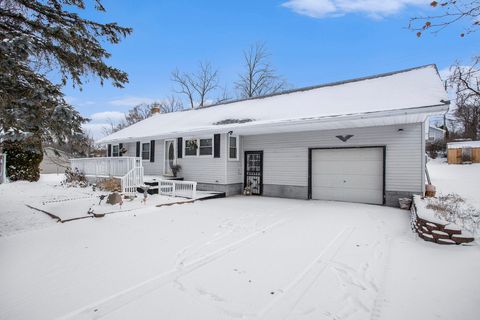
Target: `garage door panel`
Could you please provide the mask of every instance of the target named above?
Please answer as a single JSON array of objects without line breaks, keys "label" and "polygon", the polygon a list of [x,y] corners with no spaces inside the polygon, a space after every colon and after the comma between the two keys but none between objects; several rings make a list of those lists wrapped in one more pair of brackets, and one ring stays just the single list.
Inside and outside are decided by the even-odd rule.
[{"label": "garage door panel", "polygon": [[[383,150],[379,148],[354,148],[350,149],[330,149],[314,150],[313,156],[319,161],[335,161],[353,162],[365,160],[377,160],[382,158]],[[356,156],[353,159],[352,155]]]},{"label": "garage door panel", "polygon": [[312,194],[317,194],[318,196],[314,199],[321,200],[343,201],[350,202],[368,203],[375,204],[381,204],[383,201],[383,197],[381,193],[375,192],[371,192],[371,190],[366,189],[360,190],[356,189],[340,188],[328,188],[316,187],[312,189]]},{"label": "garage door panel", "polygon": [[323,174],[328,175],[345,174],[349,174],[353,175],[360,174],[370,174],[375,171],[383,165],[383,161],[357,161],[353,164],[344,162],[346,165],[339,166],[338,162],[322,161],[316,161],[315,163],[316,165],[312,167],[312,175]]},{"label": "garage door panel", "polygon": [[383,176],[361,175],[324,175],[320,176],[316,175],[312,177],[312,185],[322,187],[343,188],[341,187],[350,188],[366,188],[372,190],[377,190],[381,191],[383,190],[382,186]]},{"label": "garage door panel", "polygon": [[330,200],[367,203],[383,204],[383,148],[351,148],[349,149],[324,149],[312,150],[312,169],[311,173],[312,193],[312,199]]}]

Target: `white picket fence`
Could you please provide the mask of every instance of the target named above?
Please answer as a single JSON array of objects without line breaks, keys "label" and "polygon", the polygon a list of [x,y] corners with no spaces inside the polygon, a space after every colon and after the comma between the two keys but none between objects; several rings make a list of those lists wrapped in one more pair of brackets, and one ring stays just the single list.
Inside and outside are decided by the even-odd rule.
[{"label": "white picket fence", "polygon": [[159,194],[166,195],[174,197],[183,197],[192,199],[196,199],[196,192],[197,182],[190,181],[168,180],[159,180],[158,182]]}]

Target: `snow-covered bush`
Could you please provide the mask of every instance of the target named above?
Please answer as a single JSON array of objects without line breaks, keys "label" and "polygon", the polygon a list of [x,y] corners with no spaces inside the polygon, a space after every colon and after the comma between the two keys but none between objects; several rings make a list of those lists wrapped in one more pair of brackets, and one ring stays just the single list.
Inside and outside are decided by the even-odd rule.
[{"label": "snow-covered bush", "polygon": [[82,172],[77,168],[73,169],[69,168],[67,168],[65,172],[65,180],[62,181],[62,185],[69,187],[79,187],[84,188],[88,186],[88,182],[86,177],[84,173]]},{"label": "snow-covered bush", "polygon": [[99,181],[96,185],[99,189],[103,191],[116,192],[120,192],[121,190],[121,184],[119,179],[113,178],[107,178],[109,179],[104,179]]},{"label": "snow-covered bush", "polygon": [[467,203],[466,201],[457,194],[452,193],[445,195],[441,195],[436,198],[426,198],[428,202],[427,208],[432,209],[439,218],[454,223],[475,234],[479,233],[480,221],[480,211]]},{"label": "snow-covered bush", "polygon": [[41,149],[41,144],[36,143],[36,140],[32,138],[27,138],[19,140],[7,140],[2,142],[3,150],[7,155],[7,176],[12,181],[23,180],[32,181],[38,181],[40,177],[40,170],[39,166],[43,158],[43,153]]}]

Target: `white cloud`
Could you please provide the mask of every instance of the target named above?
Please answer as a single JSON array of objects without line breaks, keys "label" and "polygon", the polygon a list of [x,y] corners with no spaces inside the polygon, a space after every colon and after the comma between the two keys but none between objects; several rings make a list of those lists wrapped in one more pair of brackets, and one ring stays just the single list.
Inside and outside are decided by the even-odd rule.
[{"label": "white cloud", "polygon": [[423,6],[428,5],[428,1],[422,0],[289,0],[281,5],[290,9],[299,14],[315,18],[321,18],[345,15],[349,13],[361,13],[376,18],[387,16],[397,13],[401,10],[410,5]]},{"label": "white cloud", "polygon": [[123,98],[112,100],[109,102],[111,105],[118,106],[124,106],[131,107],[144,103],[151,103],[155,102],[155,99],[144,97],[128,96]]},{"label": "white cloud", "polygon": [[92,114],[89,118],[94,122],[98,122],[107,121],[117,122],[122,120],[125,119],[125,114],[121,112],[115,111],[106,111],[104,112],[100,112]]},{"label": "white cloud", "polygon": [[89,122],[82,125],[82,128],[85,133],[89,136],[91,136],[94,140],[98,140],[100,138],[105,136],[105,130],[111,127],[111,125],[107,123],[93,123]]},{"label": "white cloud", "polygon": [[123,112],[113,111],[106,111],[94,113],[89,116],[90,121],[82,126],[84,131],[90,136],[91,136],[96,140],[104,136],[105,136],[105,130],[108,129],[117,124],[121,121],[125,119],[125,115]]}]

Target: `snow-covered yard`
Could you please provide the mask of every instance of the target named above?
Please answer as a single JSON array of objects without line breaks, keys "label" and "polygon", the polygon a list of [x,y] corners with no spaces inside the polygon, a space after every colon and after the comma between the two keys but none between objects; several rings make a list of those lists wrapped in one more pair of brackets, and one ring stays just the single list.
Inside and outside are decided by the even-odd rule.
[{"label": "snow-covered yard", "polygon": [[428,162],[428,169],[432,178],[432,183],[436,186],[438,191],[443,194],[452,193],[456,193],[463,197],[472,205],[480,209],[480,164],[461,165],[457,164],[447,164],[445,158],[437,158]]},{"label": "snow-covered yard", "polygon": [[[335,319],[477,319],[480,312],[480,246],[441,246],[418,239],[409,229],[409,215],[407,211],[379,206],[343,203],[240,196],[158,208],[148,208],[111,215],[101,219],[87,219],[61,224],[28,210],[23,204],[28,202],[28,196],[10,203],[6,196],[9,188],[35,196],[35,185],[53,188],[53,182],[43,181],[36,184],[16,183],[0,186],[0,201],[7,204],[0,215],[0,222],[25,220],[31,224],[23,232],[12,234],[5,226],[0,242],[0,319],[93,319]],[[21,229],[21,225],[13,223],[14,229]],[[430,171],[435,182],[438,174]]]}]

